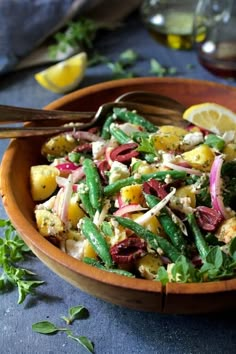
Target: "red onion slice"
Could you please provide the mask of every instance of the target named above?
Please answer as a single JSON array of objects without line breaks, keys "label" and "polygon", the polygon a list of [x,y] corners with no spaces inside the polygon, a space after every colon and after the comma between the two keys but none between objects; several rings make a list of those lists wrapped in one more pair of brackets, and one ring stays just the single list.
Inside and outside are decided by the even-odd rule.
[{"label": "red onion slice", "polygon": [[169,162],[165,162],[164,165],[169,168],[180,171],[184,171],[189,174],[201,176],[202,174],[202,172],[196,169],[190,168],[185,167],[180,165]]},{"label": "red onion slice", "polygon": [[226,209],[224,205],[223,200],[221,188],[222,184],[221,174],[221,170],[223,162],[223,155],[219,155],[217,156],[216,156],[212,165],[210,173],[210,188],[211,200],[213,208],[221,213],[224,218],[227,219],[229,218],[229,214]]},{"label": "red onion slice", "polygon": [[114,213],[115,216],[122,216],[128,213],[136,212],[138,211],[147,210],[147,208],[145,208],[138,204],[129,204],[131,205],[126,205],[120,208],[115,212]]}]

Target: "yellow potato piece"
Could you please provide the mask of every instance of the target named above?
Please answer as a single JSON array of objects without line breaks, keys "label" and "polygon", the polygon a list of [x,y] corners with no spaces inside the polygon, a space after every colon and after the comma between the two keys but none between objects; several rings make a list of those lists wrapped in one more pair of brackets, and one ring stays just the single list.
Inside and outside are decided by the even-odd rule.
[{"label": "yellow potato piece", "polygon": [[210,170],[215,157],[215,155],[211,148],[208,145],[202,144],[189,151],[182,154],[183,159],[189,163],[192,167],[204,172],[209,172]]},{"label": "yellow potato piece", "polygon": [[159,256],[152,254],[148,254],[143,257],[137,260],[136,265],[142,277],[146,279],[150,279],[150,280],[155,278],[158,270],[162,264],[162,262]]},{"label": "yellow potato piece", "polygon": [[[147,228],[150,231],[156,234],[163,236],[164,234],[164,232],[160,223],[156,216],[153,216],[149,221],[143,224],[143,226]],[[134,221],[145,213],[141,212],[137,212],[139,213],[135,213],[130,216]]]},{"label": "yellow potato piece", "polygon": [[120,193],[122,201],[127,204],[143,204],[141,203],[145,200],[144,199],[142,192],[142,185],[140,184],[136,184],[138,185],[132,185],[121,188]]},{"label": "yellow potato piece", "polygon": [[179,137],[184,137],[187,133],[188,135],[188,131],[187,130],[176,126],[168,125],[164,125],[159,128],[159,132],[161,132],[163,134],[177,135]]},{"label": "yellow potato piece", "polygon": [[85,240],[84,247],[84,252],[83,256],[86,257],[92,258],[96,259],[97,258],[97,254],[96,253],[92,247],[88,240]]},{"label": "yellow potato piece", "polygon": [[171,151],[178,150],[180,147],[181,143],[183,139],[182,136],[179,136],[174,134],[170,134],[159,132],[153,136],[153,142],[154,146],[157,151],[161,150],[166,151]]},{"label": "yellow potato piece", "polygon": [[85,215],[84,211],[79,206],[77,198],[71,198],[68,208],[68,219],[71,224],[72,227],[75,228],[76,228],[78,223],[80,219],[84,217]]},{"label": "yellow potato piece", "polygon": [[51,138],[43,144],[41,151],[43,156],[52,156],[57,158],[65,156],[65,155],[73,150],[78,144],[78,143],[75,139],[70,136],[66,134],[62,134]]},{"label": "yellow potato piece", "polygon": [[56,178],[59,174],[59,170],[55,167],[47,165],[39,165],[35,166],[32,166],[30,170],[30,178],[31,194],[34,201],[41,201],[46,199],[52,195],[56,189],[57,187]]},{"label": "yellow potato piece", "polygon": [[226,145],[223,151],[223,154],[225,154],[225,161],[231,161],[235,159],[236,159],[236,144],[232,143],[228,143],[230,144]]},{"label": "yellow potato piece", "polygon": [[232,239],[236,237],[236,218],[235,216],[223,221],[223,222],[218,229],[216,233],[216,237],[220,240],[219,241],[225,242],[226,244],[230,242]]},{"label": "yellow potato piece", "polygon": [[41,235],[45,237],[58,235],[59,234],[64,231],[63,230],[63,224],[59,217],[51,212],[51,211],[43,209],[39,209],[35,210],[35,216],[38,229]]},{"label": "yellow potato piece", "polygon": [[187,197],[190,198],[191,201],[190,206],[193,208],[195,208],[196,204],[196,199],[195,194],[191,185],[189,185],[181,187],[176,190],[175,195],[176,197],[183,198]]}]

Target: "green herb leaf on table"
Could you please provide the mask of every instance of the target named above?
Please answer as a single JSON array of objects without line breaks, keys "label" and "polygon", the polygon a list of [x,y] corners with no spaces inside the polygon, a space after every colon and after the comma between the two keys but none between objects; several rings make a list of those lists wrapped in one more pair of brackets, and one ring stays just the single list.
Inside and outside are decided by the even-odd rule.
[{"label": "green herb leaf on table", "polygon": [[70,338],[76,341],[80,344],[91,353],[94,353],[94,347],[93,343],[86,337],[84,336],[76,336],[71,333],[71,331],[68,331],[67,334],[68,338]]},{"label": "green herb leaf on table", "polygon": [[156,76],[161,77],[170,75],[174,75],[177,74],[177,68],[173,67],[169,67],[163,66],[160,62],[153,58],[150,61],[150,73]]},{"label": "green herb leaf on table", "polygon": [[32,330],[35,332],[42,334],[50,334],[55,333],[61,330],[63,330],[62,329],[56,326],[52,323],[48,321],[39,321],[41,322],[34,323],[32,326]]},{"label": "green herb leaf on table", "polygon": [[68,317],[64,316],[61,317],[68,325],[74,323],[72,322],[79,319],[83,319],[88,318],[89,314],[87,309],[83,306],[79,305],[81,306],[71,307],[69,310]]},{"label": "green herb leaf on table", "polygon": [[[56,334],[58,332],[62,332],[66,333],[67,337],[74,340],[75,341],[81,345],[91,353],[94,353],[94,346],[92,342],[85,336],[82,336],[74,335],[72,331],[67,327],[59,327],[53,323],[48,321],[40,321],[33,324],[32,325],[32,330],[37,333],[41,334],[46,335]],[[83,319],[88,318],[89,314],[88,310],[83,306],[79,305],[79,306],[70,307],[68,312],[69,316],[68,317],[64,316],[60,317],[66,321],[67,325],[71,325],[75,319]]]},{"label": "green herb leaf on table", "polygon": [[98,28],[96,22],[90,19],[82,18],[78,21],[69,21],[64,32],[57,32],[54,36],[55,44],[49,46],[49,55],[52,59],[56,59],[57,55],[62,52],[63,53],[69,52],[71,50],[75,51],[80,49],[84,49],[84,47],[88,48],[92,48],[94,39]]},{"label": "green herb leaf on table", "polygon": [[2,229],[3,235],[0,239],[0,266],[2,269],[2,273],[0,277],[0,292],[4,292],[9,291],[12,287],[16,286],[18,289],[18,304],[21,304],[25,299],[28,294],[35,294],[35,288],[39,286],[45,282],[34,279],[36,274],[28,270],[17,265],[17,262],[25,260],[25,256],[31,252],[24,242],[19,236],[10,221],[1,219],[0,222],[0,226]]}]

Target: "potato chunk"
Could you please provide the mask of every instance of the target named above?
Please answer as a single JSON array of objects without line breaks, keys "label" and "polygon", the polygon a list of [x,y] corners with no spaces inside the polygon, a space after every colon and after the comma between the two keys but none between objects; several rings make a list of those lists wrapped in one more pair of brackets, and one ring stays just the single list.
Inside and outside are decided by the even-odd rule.
[{"label": "potato chunk", "polygon": [[211,148],[207,145],[206,144],[202,144],[189,151],[182,154],[183,159],[189,163],[192,167],[200,170],[205,172],[209,172],[210,170],[215,157],[215,155]]},{"label": "potato chunk", "polygon": [[157,274],[158,270],[162,264],[161,258],[157,255],[152,254],[148,254],[143,257],[137,260],[136,265],[137,268],[143,278],[151,280],[155,279],[155,278]]},{"label": "potato chunk", "polygon": [[217,237],[219,241],[225,242],[226,244],[230,242],[232,239],[236,237],[236,217],[232,217],[224,221],[223,222],[218,229],[216,233],[216,237]]},{"label": "potato chunk", "polygon": [[140,184],[135,184],[137,185],[132,185],[121,188],[120,193],[123,203],[128,204],[143,204],[141,203],[145,200],[144,199],[142,191],[142,185]]},{"label": "potato chunk", "polygon": [[57,188],[56,177],[60,174],[58,169],[55,167],[47,165],[35,165],[37,166],[32,166],[30,170],[30,176],[31,194],[34,201],[41,201],[46,199],[51,196],[56,189]]},{"label": "potato chunk", "polygon": [[63,232],[63,224],[59,217],[51,212],[51,211],[43,209],[36,209],[35,212],[35,216],[38,229],[41,235],[45,237],[54,236],[55,236]]},{"label": "potato chunk", "polygon": [[64,156],[68,153],[70,152],[77,146],[78,142],[72,137],[67,134],[62,134],[51,138],[46,142],[44,144],[41,151],[42,151],[42,155],[46,156],[44,157],[52,156],[55,158],[63,157]]}]

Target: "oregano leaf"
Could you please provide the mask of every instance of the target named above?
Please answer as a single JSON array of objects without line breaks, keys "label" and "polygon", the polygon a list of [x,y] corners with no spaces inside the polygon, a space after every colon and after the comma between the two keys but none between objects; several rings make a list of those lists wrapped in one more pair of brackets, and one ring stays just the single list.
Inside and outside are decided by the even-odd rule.
[{"label": "oregano leaf", "polygon": [[52,323],[48,321],[39,321],[41,322],[34,323],[32,326],[32,330],[35,332],[42,334],[50,334],[58,332],[60,329]]}]

